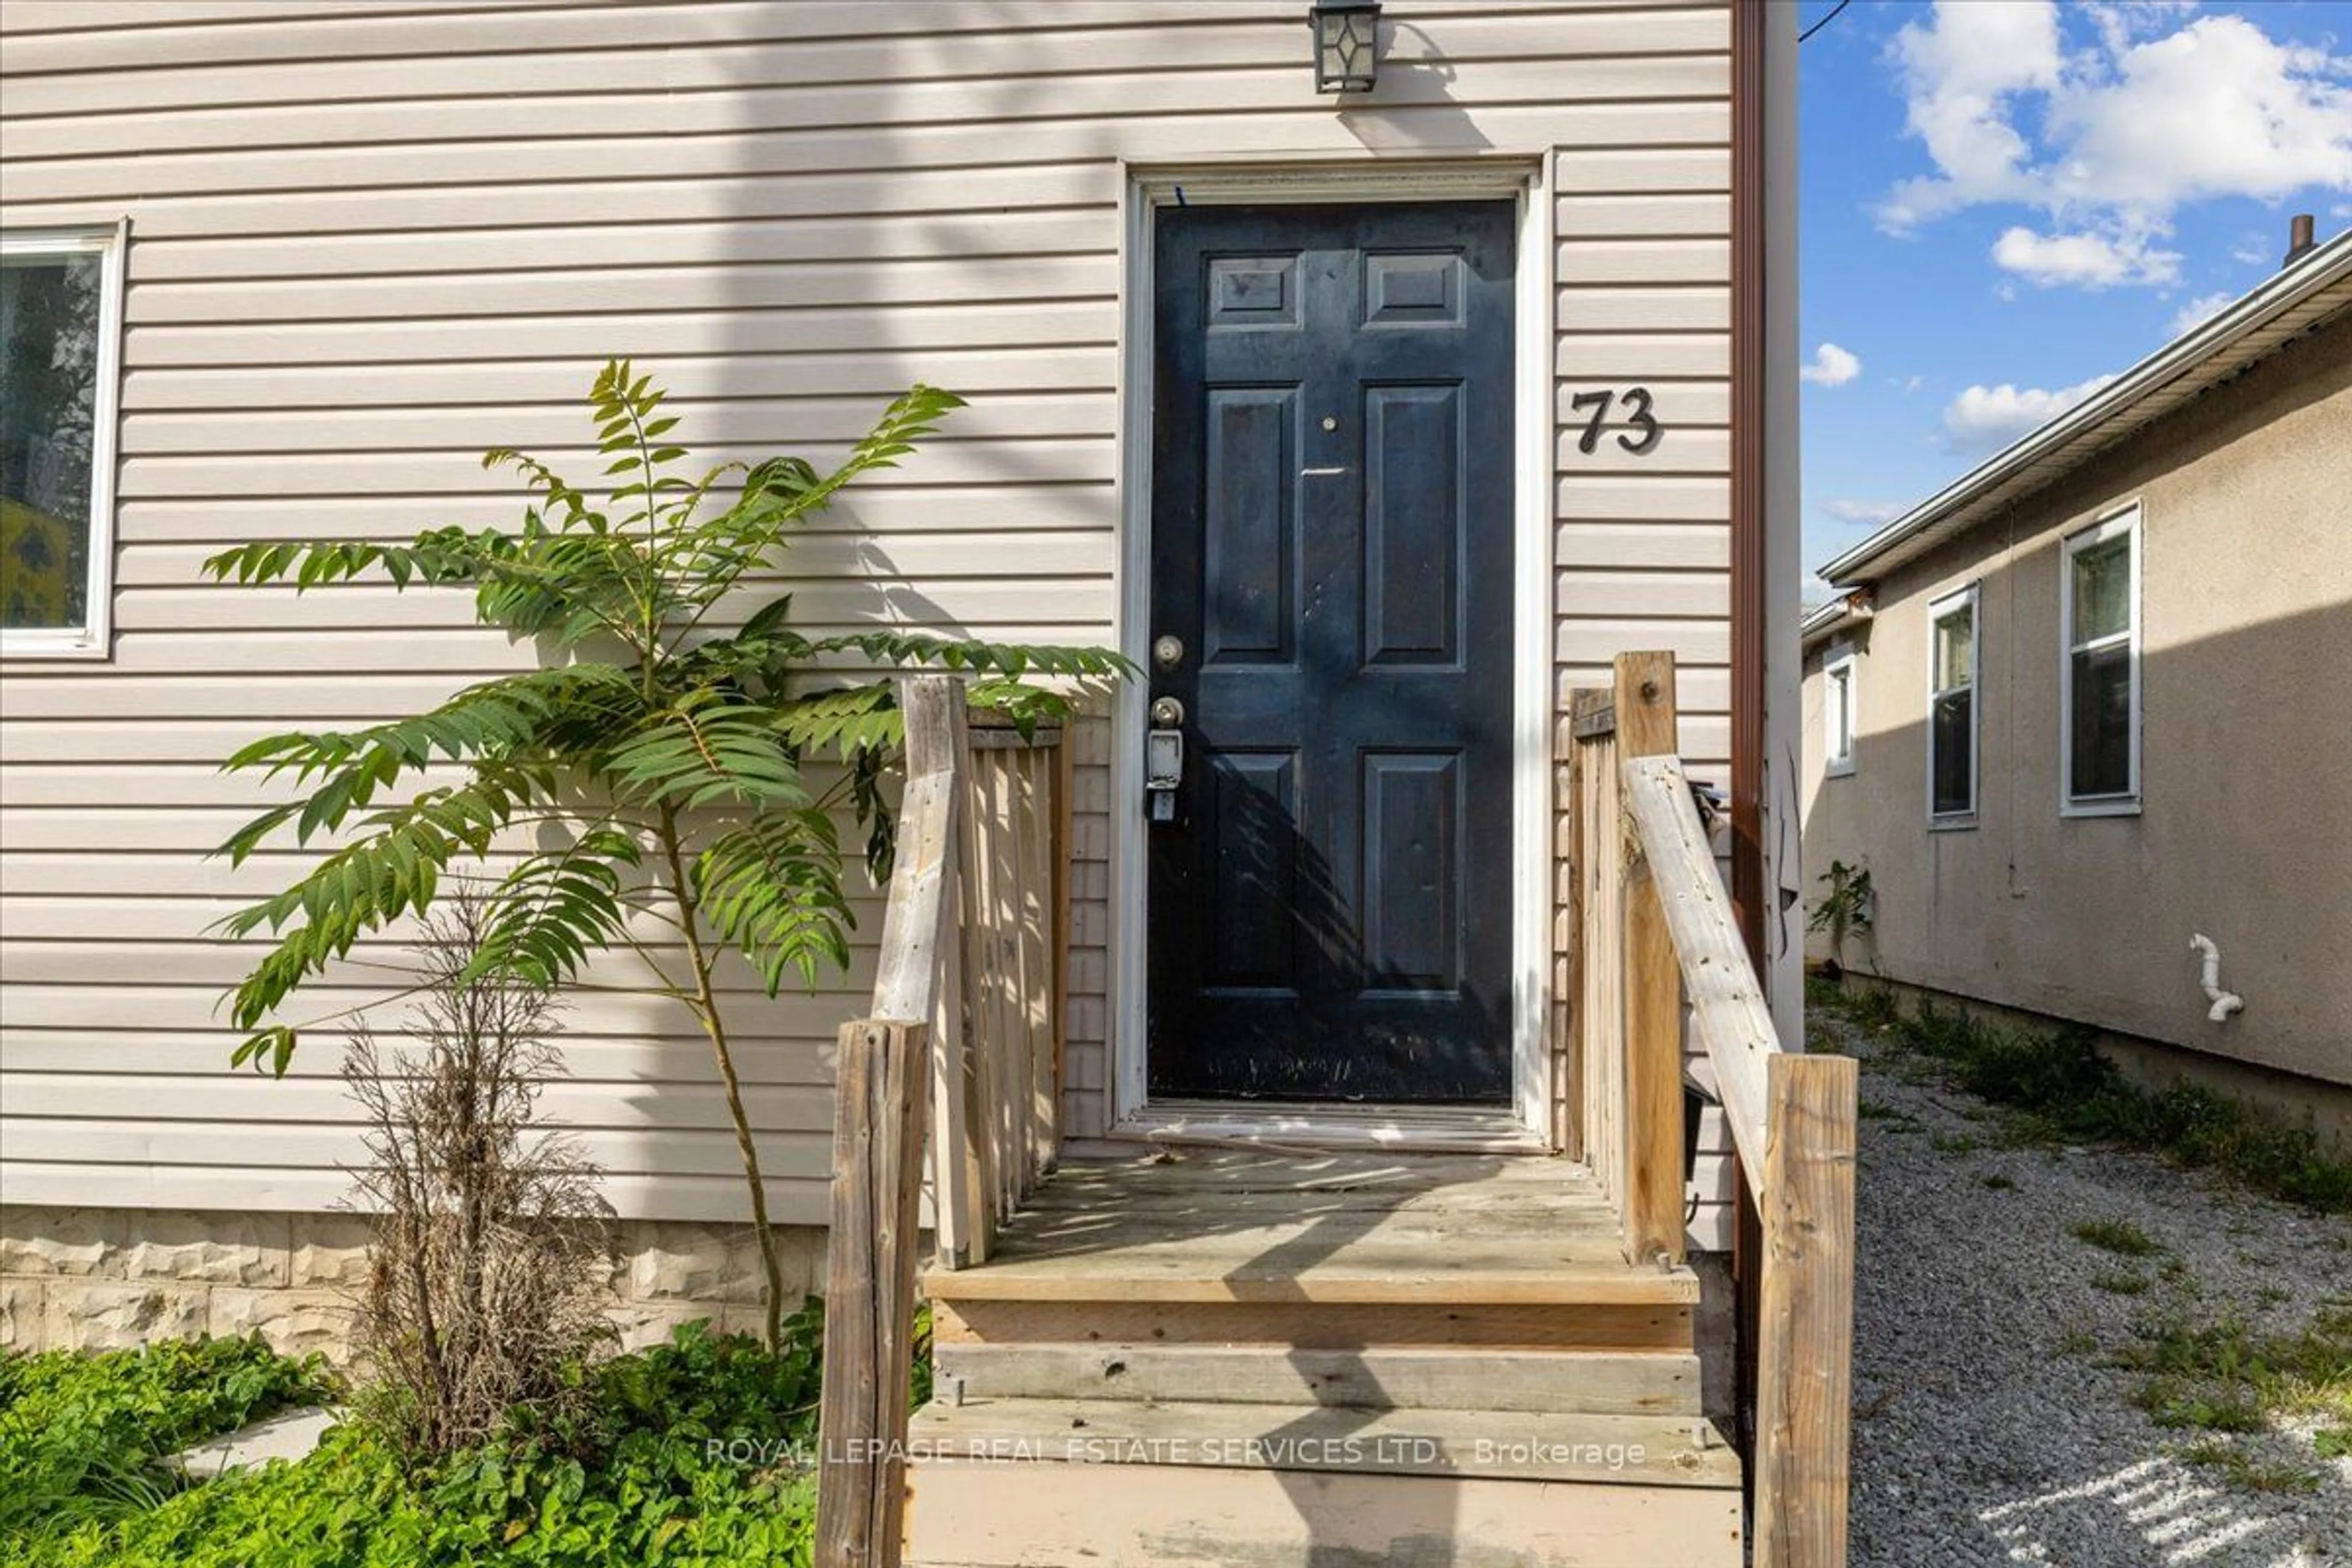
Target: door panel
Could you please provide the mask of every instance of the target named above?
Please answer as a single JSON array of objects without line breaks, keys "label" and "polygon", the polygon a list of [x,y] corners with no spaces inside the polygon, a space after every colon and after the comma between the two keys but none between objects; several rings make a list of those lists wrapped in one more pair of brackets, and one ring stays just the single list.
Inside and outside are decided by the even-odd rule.
[{"label": "door panel", "polygon": [[1148,1079],[1153,1094],[1503,1103],[1509,1094],[1513,208],[1506,203],[1412,205],[1174,209],[1159,215],[1151,636],[1181,641],[1181,658],[1150,670],[1151,694],[1182,703],[1187,759],[1173,820],[1150,826]]},{"label": "door panel", "polygon": [[1460,585],[1466,546],[1460,491],[1463,467],[1460,387],[1444,385],[1373,387],[1367,390],[1364,532],[1365,664],[1457,664]]},{"label": "door panel", "polygon": [[1210,663],[1230,666],[1291,662],[1294,656],[1291,476],[1295,474],[1296,391],[1291,389],[1212,389],[1207,398],[1207,480],[1202,516],[1205,602],[1200,657]]},{"label": "door panel", "polygon": [[1202,837],[1222,847],[1207,867],[1212,892],[1208,906],[1217,912],[1206,934],[1213,957],[1202,979],[1209,987],[1227,992],[1248,988],[1296,994],[1298,979],[1290,911],[1297,906],[1294,836],[1296,752],[1219,752],[1209,775],[1210,800]]},{"label": "door panel", "polygon": [[1372,754],[1361,760],[1365,952],[1371,963],[1366,983],[1383,990],[1444,993],[1458,990],[1462,976],[1458,917],[1466,881],[1459,850],[1464,761],[1458,752]]}]

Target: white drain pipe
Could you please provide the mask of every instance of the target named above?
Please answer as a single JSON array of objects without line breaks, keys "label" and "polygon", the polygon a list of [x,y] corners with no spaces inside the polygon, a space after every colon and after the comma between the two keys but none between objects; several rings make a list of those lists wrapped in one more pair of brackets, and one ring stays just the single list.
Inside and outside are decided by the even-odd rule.
[{"label": "white drain pipe", "polygon": [[2202,955],[2201,986],[2208,999],[2212,1005],[2208,1016],[2211,1022],[2221,1023],[2243,1008],[2244,1002],[2238,994],[2221,989],[2219,983],[2220,956],[2217,945],[2204,933],[2193,933],[2189,946],[2191,952]]}]

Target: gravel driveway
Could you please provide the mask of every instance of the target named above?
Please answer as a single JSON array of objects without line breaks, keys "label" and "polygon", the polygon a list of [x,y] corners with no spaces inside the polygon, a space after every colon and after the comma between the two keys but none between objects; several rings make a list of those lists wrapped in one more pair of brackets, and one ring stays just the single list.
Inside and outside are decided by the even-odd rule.
[{"label": "gravel driveway", "polygon": [[[2352,1564],[2352,1458],[2318,1459],[2308,1434],[2160,1428],[2134,1401],[2149,1374],[2104,1363],[2171,1325],[2242,1318],[2256,1331],[2298,1333],[2329,1302],[2352,1300],[2352,1223],[2248,1195],[2137,1153],[2048,1146],[2024,1139],[2012,1119],[1937,1079],[1915,1058],[1860,1024],[1817,1014],[1815,1048],[1849,1052],[1862,1060],[1852,1541],[1854,1568],[2038,1563],[2087,1568],[2181,1564],[2274,1568]],[[2074,1234],[2084,1222],[2137,1227],[2158,1249],[2132,1256],[2102,1249]]]}]

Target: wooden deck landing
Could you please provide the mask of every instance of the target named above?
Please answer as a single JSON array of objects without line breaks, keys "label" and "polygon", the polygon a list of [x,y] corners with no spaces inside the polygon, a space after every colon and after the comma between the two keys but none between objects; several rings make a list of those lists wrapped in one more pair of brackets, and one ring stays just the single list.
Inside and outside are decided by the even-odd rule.
[{"label": "wooden deck landing", "polygon": [[1327,1153],[1168,1148],[1133,1160],[1075,1162],[1052,1177],[1003,1228],[997,1254],[979,1268],[929,1273],[926,1286],[935,1301],[1110,1301],[1616,1306],[1689,1304],[1698,1290],[1688,1269],[1628,1266],[1612,1210],[1579,1166],[1538,1156]]}]

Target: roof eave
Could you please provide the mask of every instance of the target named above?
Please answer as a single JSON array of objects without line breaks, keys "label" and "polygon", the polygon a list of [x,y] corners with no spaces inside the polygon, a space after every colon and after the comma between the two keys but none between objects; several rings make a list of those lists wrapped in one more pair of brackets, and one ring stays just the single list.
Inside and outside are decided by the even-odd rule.
[{"label": "roof eave", "polygon": [[[1819,569],[1819,576],[1836,587],[1871,581],[1869,568],[1978,499],[2122,415],[2150,392],[2179,379],[2278,317],[2352,276],[2352,230],[2346,231],[2266,281],[2229,308],[2144,359],[2097,394],[2051,420]],[[1885,561],[1881,571],[1900,563]]]}]

